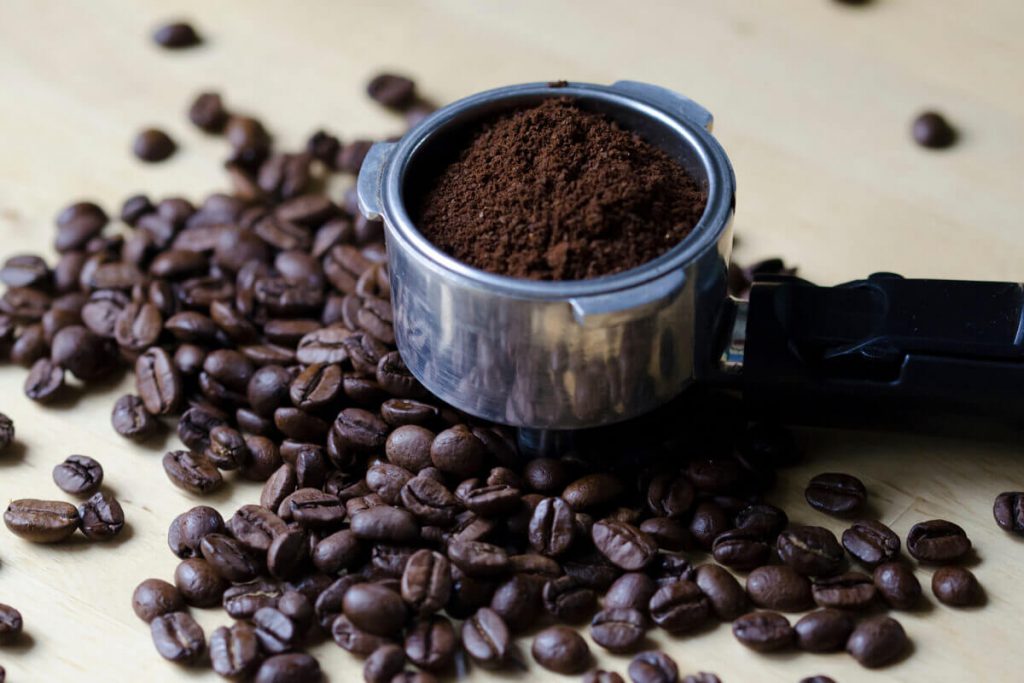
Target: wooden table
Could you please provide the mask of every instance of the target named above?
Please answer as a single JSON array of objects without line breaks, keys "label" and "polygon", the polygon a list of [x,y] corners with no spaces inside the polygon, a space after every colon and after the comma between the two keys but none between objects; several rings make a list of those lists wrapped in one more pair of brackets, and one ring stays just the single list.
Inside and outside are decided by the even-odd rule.
[{"label": "wooden table", "polygon": [[[425,92],[441,102],[500,84],[561,78],[607,82],[622,78],[652,81],[685,92],[717,114],[716,132],[734,162],[739,182],[740,259],[783,253],[813,279],[831,283],[885,269],[917,276],[1021,278],[1024,249],[1021,233],[1024,94],[1022,83],[1024,3],[1014,0],[881,0],[861,10],[825,0],[642,2],[399,2],[245,2],[178,0],[173,9],[156,0],[65,2],[57,0],[7,0],[0,4],[0,254],[50,250],[55,212],[71,198],[94,198],[114,211],[131,192],[198,197],[227,183],[219,167],[224,145],[189,126],[183,111],[199,89],[221,89],[231,108],[261,114],[284,144],[296,145],[321,125],[347,136],[392,134],[402,125],[362,96],[365,79],[384,66],[417,76]],[[122,500],[131,526],[114,544],[27,545],[0,528],[0,600],[21,608],[28,635],[20,645],[0,651],[10,681],[116,681],[215,680],[213,673],[190,673],[160,660],[128,603],[133,587],[146,576],[170,577],[176,562],[164,543],[167,523],[197,500],[170,487],[161,470],[160,456],[175,440],[139,448],[119,439],[109,427],[110,406],[131,384],[109,385],[43,410],[21,396],[22,368],[0,368],[1,409],[17,421],[18,445],[0,458],[0,497],[61,497],[50,478],[51,467],[71,452],[95,455],[106,466],[108,487]],[[995,528],[991,503],[999,491],[1024,488],[1024,468],[1018,448],[929,438],[813,431],[800,434],[811,460],[785,473],[775,500],[798,521],[844,528],[802,503],[802,486],[814,472],[843,469],[864,478],[875,512],[901,534],[922,518],[947,517],[963,524],[977,546],[977,574],[989,593],[987,608],[955,611],[929,599],[927,609],[899,615],[914,643],[913,657],[880,673],[868,673],[843,654],[758,656],[737,644],[726,625],[694,638],[657,638],[687,672],[714,670],[728,683],[795,680],[821,672],[843,681],[1020,681],[1023,677],[1024,544]],[[930,153],[911,144],[907,128],[915,113],[927,106],[940,107],[962,130],[962,141],[954,150]],[[144,166],[128,152],[134,132],[149,123],[166,127],[181,143],[181,152],[164,165]],[[208,39],[201,49],[170,54],[149,42],[150,29],[170,16],[190,17]],[[359,663],[328,642],[315,649],[334,683],[359,680]],[[225,512],[257,498],[258,486],[235,483],[209,501]],[[228,618],[220,611],[196,611],[208,631]],[[600,665],[624,672],[627,659],[599,654]],[[474,672],[473,681],[526,679]],[[532,666],[532,680],[562,680]]]}]

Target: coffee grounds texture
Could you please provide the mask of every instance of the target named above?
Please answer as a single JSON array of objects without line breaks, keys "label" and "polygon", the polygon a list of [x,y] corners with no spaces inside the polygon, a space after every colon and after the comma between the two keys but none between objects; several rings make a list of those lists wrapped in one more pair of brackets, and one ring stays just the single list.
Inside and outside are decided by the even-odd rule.
[{"label": "coffee grounds texture", "polygon": [[488,272],[536,280],[579,280],[608,275],[637,267],[663,254],[685,238],[701,218],[707,201],[706,188],[665,152],[601,115],[581,109],[569,98],[550,98],[533,107],[508,113],[482,125],[456,160],[449,164],[419,198],[416,225],[431,242],[455,258]]}]

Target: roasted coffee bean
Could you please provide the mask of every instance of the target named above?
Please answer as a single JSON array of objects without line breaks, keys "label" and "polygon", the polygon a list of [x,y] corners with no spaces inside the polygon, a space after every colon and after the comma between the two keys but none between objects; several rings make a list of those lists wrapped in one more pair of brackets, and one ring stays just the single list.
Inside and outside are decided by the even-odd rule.
[{"label": "roasted coffee bean", "polygon": [[345,448],[354,453],[365,453],[378,451],[385,446],[389,430],[387,424],[376,415],[366,410],[355,408],[346,408],[339,413],[333,425],[332,430]]},{"label": "roasted coffee bean", "polygon": [[688,675],[680,679],[680,683],[721,683],[721,681],[717,675],[706,672],[699,672],[701,673]]},{"label": "roasted coffee bean", "polygon": [[410,662],[424,670],[437,671],[445,669],[452,663],[457,646],[457,640],[451,621],[439,614],[417,620],[409,629],[405,638],[405,653]]},{"label": "roasted coffee bean", "polygon": [[318,661],[313,657],[304,653],[287,653],[273,656],[265,660],[260,666],[253,683],[319,683],[322,679],[322,672]]},{"label": "roasted coffee bean", "polygon": [[387,73],[383,73],[374,77],[367,86],[367,93],[373,99],[386,107],[394,109],[403,109],[412,103],[415,98],[415,85],[412,80],[403,76]]},{"label": "roasted coffee bean", "polygon": [[352,586],[345,592],[343,600],[343,611],[346,617],[359,629],[371,634],[385,637],[395,635],[401,628],[408,614],[406,606],[399,594],[378,584],[363,583]]},{"label": "roasted coffee bean", "polygon": [[197,558],[183,560],[177,567],[174,576],[176,586],[187,604],[197,607],[211,607],[220,603],[228,584],[223,579],[206,560]]},{"label": "roasted coffee bean", "polygon": [[646,503],[649,510],[653,515],[675,518],[681,517],[689,511],[693,504],[695,492],[689,480],[682,476],[665,474],[654,477],[648,486]]},{"label": "roasted coffee bean", "polygon": [[309,557],[309,540],[307,535],[304,531],[297,529],[288,529],[290,530],[276,535],[267,551],[266,563],[268,571],[273,577],[281,579],[292,578],[306,563]]},{"label": "roasted coffee bean", "polygon": [[190,408],[182,415],[178,422],[177,431],[179,437],[183,443],[194,451],[201,453],[206,451],[210,446],[209,434],[215,427],[227,424],[226,415],[207,405],[198,405]]},{"label": "roasted coffee bean", "polygon": [[272,417],[277,408],[288,405],[290,401],[290,385],[293,380],[292,375],[282,367],[274,365],[267,365],[256,370],[251,377],[247,389],[247,398],[253,410],[264,417]]},{"label": "roasted coffee bean", "polygon": [[686,475],[698,490],[709,493],[725,493],[732,489],[739,480],[741,474],[739,463],[733,458],[722,457],[694,458],[687,464]]},{"label": "roasted coffee bean", "polygon": [[411,512],[402,508],[384,505],[379,505],[362,511],[352,516],[350,528],[357,538],[372,541],[399,543],[406,543],[415,541],[419,534],[419,527]]},{"label": "roasted coffee bean", "polygon": [[4,521],[9,530],[17,536],[34,543],[55,543],[65,540],[71,536],[79,526],[80,520],[77,509],[73,505],[63,502],[32,499],[21,499],[10,502],[4,514]]},{"label": "roasted coffee bean", "polygon": [[794,631],[787,618],[776,612],[753,612],[742,616],[735,620],[732,625],[732,631],[737,640],[747,647],[758,652],[773,652],[790,646],[794,639]]},{"label": "roasted coffee bean", "polygon": [[470,477],[483,468],[486,449],[483,443],[464,425],[457,425],[437,434],[431,446],[431,459],[435,467],[446,473],[461,477]]},{"label": "roasted coffee bean", "polygon": [[421,549],[411,556],[403,572],[401,586],[401,596],[418,615],[425,616],[441,610],[450,599],[452,584],[449,560],[443,555],[427,549]]},{"label": "roasted coffee bean", "polygon": [[169,354],[161,348],[153,347],[140,355],[135,364],[136,386],[139,395],[148,412],[154,415],[167,415],[177,412],[182,402],[184,390],[179,374]]},{"label": "roasted coffee bean", "polygon": [[696,569],[694,581],[709,601],[712,610],[717,617],[723,621],[732,621],[748,611],[749,601],[745,591],[736,579],[728,571],[717,565],[708,563],[700,566]]},{"label": "roasted coffee bean", "polygon": [[381,417],[390,425],[397,427],[405,425],[417,425],[422,426],[431,424],[436,420],[440,411],[435,407],[422,402],[405,399],[390,399],[381,404]]},{"label": "roasted coffee bean", "polygon": [[16,288],[21,287],[44,288],[48,283],[50,276],[50,272],[45,260],[36,255],[15,255],[7,258],[0,269],[0,280],[9,287]]},{"label": "roasted coffee bean", "polygon": [[82,455],[71,455],[53,469],[53,475],[54,483],[63,491],[69,494],[87,496],[96,491],[103,482],[103,469],[100,463],[92,458]]},{"label": "roasted coffee bean", "polygon": [[651,597],[657,589],[655,581],[645,574],[633,572],[624,574],[616,580],[608,589],[604,597],[603,604],[606,609],[621,608],[628,608],[646,611]]},{"label": "roasted coffee bean", "polygon": [[563,576],[546,582],[542,591],[542,598],[545,608],[560,621],[566,623],[579,623],[590,617],[596,607],[597,601],[595,592],[570,576]]},{"label": "roasted coffee bean", "polygon": [[223,479],[219,471],[205,455],[186,451],[170,451],[163,458],[163,468],[171,482],[176,486],[186,491],[199,495],[204,495],[219,489],[223,483]]},{"label": "roasted coffee bean", "polygon": [[892,607],[896,609],[910,609],[916,606],[922,594],[922,589],[920,583],[910,568],[901,562],[891,562],[880,565],[875,568],[873,578],[878,594]]},{"label": "roasted coffee bean", "polygon": [[6,415],[0,412],[0,452],[2,452],[8,448],[15,438],[15,427],[13,421]]},{"label": "roasted coffee bean", "polygon": [[347,529],[334,533],[320,540],[312,551],[312,560],[317,569],[328,574],[336,574],[342,569],[351,567],[362,555],[364,550],[358,539],[351,530]]},{"label": "roasted coffee bean", "polygon": [[628,673],[632,683],[675,683],[678,679],[678,669],[674,660],[664,652],[656,651],[648,651],[639,654],[632,659],[628,667]]},{"label": "roasted coffee bean", "polygon": [[207,534],[223,532],[225,528],[223,519],[219,512],[213,508],[206,506],[197,506],[179,515],[170,524],[168,532],[168,544],[173,553],[181,559],[186,559],[201,556],[200,543]]},{"label": "roasted coffee bean", "polygon": [[143,161],[150,162],[159,162],[165,160],[171,156],[177,148],[175,141],[164,131],[154,128],[141,130],[135,138],[133,144],[133,151],[136,157]]},{"label": "roasted coffee bean", "polygon": [[993,515],[999,527],[1003,530],[1024,536],[1024,492],[1006,492],[1000,494],[995,500],[993,507]]},{"label": "roasted coffee bean", "polygon": [[524,468],[524,478],[531,489],[538,492],[548,494],[559,494],[569,482],[570,476],[570,471],[563,461],[551,458],[537,458],[527,462]]},{"label": "roasted coffee bean", "polygon": [[41,324],[36,323],[25,327],[12,345],[10,351],[10,361],[27,368],[31,368],[34,363],[40,359],[49,355],[49,348],[44,336],[44,331]]},{"label": "roasted coffee bean", "polygon": [[500,546],[478,541],[469,541],[457,540],[448,545],[448,557],[454,565],[470,576],[479,577],[490,577],[503,575],[508,572],[510,564],[508,555]]},{"label": "roasted coffee bean", "polygon": [[867,494],[864,484],[856,478],[846,474],[838,473],[824,473],[812,478],[805,491],[805,498],[811,507],[831,515],[844,516],[855,514],[863,507]]},{"label": "roasted coffee bean", "polygon": [[389,461],[414,473],[418,472],[427,467],[431,466],[430,449],[435,436],[429,429],[413,424],[400,426],[388,435],[385,450]]},{"label": "roasted coffee bean", "polygon": [[983,591],[980,584],[974,574],[966,568],[958,567],[941,567],[935,571],[932,577],[932,590],[936,598],[945,605],[957,607],[966,607],[980,605],[984,599]]},{"label": "roasted coffee bean", "polygon": [[367,658],[363,672],[364,682],[369,683],[391,683],[392,679],[403,671],[406,659],[404,649],[391,643],[378,648]]},{"label": "roasted coffee bean", "polygon": [[234,470],[246,464],[249,459],[249,449],[243,436],[239,431],[225,425],[218,425],[211,430],[209,436],[209,446],[204,453],[214,466],[221,470]]},{"label": "roasted coffee bean", "polygon": [[251,619],[258,610],[265,607],[277,607],[283,589],[275,582],[270,582],[264,579],[257,580],[230,587],[225,592],[222,599],[222,604],[226,612],[235,619]]},{"label": "roasted coffee bean", "polygon": [[885,616],[876,616],[863,620],[857,625],[846,644],[846,649],[863,667],[874,668],[885,666],[898,660],[906,651],[909,645],[909,641],[903,628],[896,620]]},{"label": "roasted coffee bean", "polygon": [[812,593],[815,603],[823,607],[831,607],[849,610],[863,610],[870,606],[874,601],[877,592],[871,576],[857,572],[850,572],[834,576],[818,578],[812,583]]},{"label": "roasted coffee bean", "polygon": [[785,512],[779,508],[768,504],[760,503],[747,506],[737,512],[734,522],[736,528],[753,533],[758,534],[768,541],[774,540],[788,525],[788,517]]},{"label": "roasted coffee bean", "polygon": [[474,662],[484,668],[493,669],[502,666],[509,657],[513,646],[509,628],[498,613],[486,607],[482,607],[462,623],[462,646]]},{"label": "roasted coffee bean", "polygon": [[261,658],[259,641],[252,626],[242,621],[230,627],[219,627],[211,635],[209,645],[209,654],[213,670],[222,677],[236,679],[251,675],[259,665]]},{"label": "roasted coffee bean", "polygon": [[263,436],[247,435],[245,439],[249,457],[248,462],[239,470],[244,478],[254,481],[264,481],[279,468],[282,463],[282,459],[275,443],[271,440]]},{"label": "roasted coffee bean", "polygon": [[193,102],[188,111],[188,119],[199,128],[210,133],[218,133],[223,131],[229,116],[219,93],[205,92],[199,94]]},{"label": "roasted coffee bean", "polygon": [[91,540],[98,541],[108,540],[118,535],[123,530],[125,523],[125,516],[120,503],[112,496],[101,491],[94,494],[77,508],[80,519],[80,527],[83,534]]},{"label": "roasted coffee bean", "polygon": [[949,123],[941,113],[929,111],[921,114],[914,119],[912,126],[912,135],[917,144],[926,148],[939,149],[948,148],[956,142],[958,136],[957,132]]},{"label": "roasted coffee bean", "polygon": [[342,371],[339,365],[311,364],[292,382],[290,389],[290,397],[295,406],[305,410],[316,410],[329,404],[336,400],[340,394],[342,386]]},{"label": "roasted coffee bean", "polygon": [[111,419],[114,430],[120,435],[126,438],[142,440],[153,434],[158,427],[158,423],[146,409],[143,401],[140,397],[130,394],[125,394],[118,399],[113,408]]},{"label": "roasted coffee bean", "polygon": [[367,470],[365,479],[369,488],[388,504],[394,505],[399,503],[401,490],[413,477],[412,473],[401,467],[388,463],[376,463]]},{"label": "roasted coffee bean", "polygon": [[711,614],[711,604],[695,582],[687,580],[680,580],[657,589],[649,603],[650,616],[657,625],[672,633],[679,633],[694,630],[707,622]]},{"label": "roasted coffee bean", "polygon": [[148,623],[154,619],[165,614],[184,610],[185,606],[182,596],[174,586],[167,582],[160,579],[151,578],[145,580],[138,585],[133,593],[132,600],[132,607],[134,612],[139,618]]},{"label": "roasted coffee bean", "polygon": [[554,557],[565,553],[571,546],[575,537],[575,525],[573,513],[569,505],[560,498],[545,498],[539,502],[532,515],[529,525],[528,536],[531,547],[536,551],[545,555]]},{"label": "roasted coffee bean", "polygon": [[625,683],[621,675],[615,672],[612,672],[601,669],[598,669],[587,672],[584,676],[583,683]]},{"label": "roasted coffee bean", "polygon": [[159,654],[169,661],[187,664],[196,663],[205,651],[206,644],[204,632],[197,622],[186,612],[180,611],[162,615],[153,619],[150,623],[151,634],[155,646]]},{"label": "roasted coffee bean", "polygon": [[753,603],[762,608],[787,612],[800,612],[811,608],[814,604],[810,581],[786,565],[770,565],[757,568],[750,573],[747,579],[746,590]]},{"label": "roasted coffee bean", "polygon": [[581,674],[591,663],[591,656],[586,641],[575,631],[565,626],[551,626],[540,633],[534,638],[531,648],[531,652],[535,661],[543,667],[551,671],[565,675]]},{"label": "roasted coffee bean", "polygon": [[626,571],[637,571],[649,565],[657,553],[657,545],[651,537],[632,525],[615,520],[607,519],[594,524],[591,534],[595,546],[601,554],[614,564]]},{"label": "roasted coffee bean", "polygon": [[[412,399],[423,398],[428,395],[426,391],[416,378],[410,372],[397,351],[386,354],[380,359],[377,366],[375,377],[382,388],[389,394],[396,397]],[[371,329],[376,329],[373,335],[386,343],[393,343],[393,332],[390,327],[390,306],[388,303],[386,314],[388,318],[386,322],[380,321],[378,314],[369,312],[373,308],[366,308],[360,309],[359,314],[362,325],[366,330],[368,316],[375,323]],[[378,304],[376,308],[382,308],[384,304]],[[371,299],[367,302],[380,300]]]},{"label": "roasted coffee bean", "polygon": [[23,629],[23,619],[21,614],[17,609],[5,604],[0,604],[0,645],[5,645],[13,643],[17,641]]},{"label": "roasted coffee bean", "polygon": [[255,629],[255,635],[263,650],[271,654],[279,654],[294,649],[301,638],[302,634],[295,622],[275,607],[265,607],[256,611],[252,618]]},{"label": "roasted coffee bean", "polygon": [[400,495],[403,506],[425,524],[434,524],[446,527],[452,524],[461,507],[455,497],[443,484],[432,478],[421,475],[409,480],[403,488]]},{"label": "roasted coffee bean", "polygon": [[709,501],[698,504],[690,521],[689,530],[693,539],[700,548],[707,550],[713,550],[715,539],[730,529],[730,520],[725,511],[718,504]]},{"label": "roasted coffee bean", "polygon": [[[814,675],[816,676],[807,677],[800,680],[799,683],[836,683],[836,681],[828,676],[820,675]],[[842,2],[848,4],[866,4],[864,3],[870,0],[837,0],[838,2]]]},{"label": "roasted coffee bean", "polygon": [[759,529],[739,528],[720,533],[712,545],[712,552],[715,560],[721,564],[740,571],[749,571],[767,563],[771,553],[771,549]]},{"label": "roasted coffee bean", "polygon": [[155,30],[152,37],[155,42],[162,47],[172,49],[176,49],[192,47],[198,45],[202,42],[199,36],[191,24],[184,22],[175,22],[162,25]]},{"label": "roasted coffee bean", "polygon": [[855,622],[852,616],[847,612],[837,609],[826,608],[812,612],[801,618],[793,627],[799,648],[808,652],[825,652],[842,650],[854,628]]},{"label": "roasted coffee bean", "polygon": [[278,511],[281,518],[287,521],[295,521],[304,527],[319,528],[335,527],[345,519],[345,507],[338,498],[317,489],[309,488],[302,488],[289,495],[282,503]]},{"label": "roasted coffee bean", "polygon": [[963,528],[951,522],[943,520],[931,520],[915,524],[910,530],[907,539],[907,549],[912,556],[921,562],[935,564],[954,562],[964,557],[971,549],[971,542]]},{"label": "roasted coffee bean", "polygon": [[32,366],[24,382],[24,393],[29,399],[42,403],[52,400],[64,386],[64,369],[48,358],[40,358]]},{"label": "roasted coffee bean", "polygon": [[568,484],[562,492],[561,498],[567,502],[574,510],[581,511],[609,504],[621,494],[623,489],[619,479],[609,474],[592,474],[580,478]]},{"label": "roasted coffee bean", "polygon": [[680,551],[692,548],[694,544],[688,530],[680,520],[662,517],[655,517],[643,521],[639,526],[640,531],[650,535],[661,550]]},{"label": "roasted coffee bean", "polygon": [[861,520],[856,522],[842,534],[842,542],[845,549],[859,562],[865,566],[873,568],[880,564],[892,561],[898,557],[901,545],[900,538],[888,527],[880,522],[872,520]]},{"label": "roasted coffee bean", "polygon": [[808,526],[795,526],[779,534],[777,541],[777,549],[780,559],[799,573],[808,576],[827,576],[835,574],[842,569],[845,558],[842,548],[832,532],[822,527]]},{"label": "roasted coffee bean", "polygon": [[646,620],[643,613],[637,609],[623,608],[610,608],[602,611],[595,615],[591,623],[591,638],[600,646],[614,653],[623,653],[632,651],[638,648],[644,640],[646,633]]},{"label": "roasted coffee bean", "polygon": [[220,533],[205,534],[200,543],[200,549],[202,556],[219,575],[231,583],[242,583],[253,580],[261,573],[261,568],[255,560],[241,543],[230,537]]},{"label": "roasted coffee bean", "polygon": [[521,492],[517,489],[504,484],[488,485],[480,479],[474,478],[465,481],[457,487],[455,494],[460,503],[472,512],[485,517],[497,517],[506,516],[517,511],[522,504]]},{"label": "roasted coffee bean", "polygon": [[162,317],[158,308],[148,303],[139,304],[131,303],[123,309],[115,324],[115,338],[119,346],[126,351],[135,352],[141,352],[156,343],[162,330]]}]

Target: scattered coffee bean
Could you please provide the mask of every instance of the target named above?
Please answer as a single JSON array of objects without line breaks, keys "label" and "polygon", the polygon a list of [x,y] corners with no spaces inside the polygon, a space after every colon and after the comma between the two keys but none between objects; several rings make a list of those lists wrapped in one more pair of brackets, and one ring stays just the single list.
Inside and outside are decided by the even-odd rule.
[{"label": "scattered coffee bean", "polygon": [[532,656],[538,664],[551,671],[565,675],[569,675],[582,673],[590,664],[591,660],[589,649],[585,641],[576,631],[564,626],[553,626],[544,630],[535,637],[531,647]]},{"label": "scattered coffee bean", "polygon": [[408,613],[407,608],[399,594],[379,584],[363,583],[350,587],[344,596],[343,610],[346,617],[358,628],[371,634],[381,636],[391,636],[397,633],[405,621]]},{"label": "scattered coffee bean", "polygon": [[95,492],[103,482],[103,469],[100,463],[92,458],[82,455],[71,455],[53,469],[53,480],[60,489],[66,493],[73,495],[88,496]]},{"label": "scattered coffee bean", "polygon": [[212,92],[206,92],[198,95],[189,109],[188,114],[189,120],[201,130],[211,133],[217,133],[222,132],[228,120],[229,115],[219,94]]},{"label": "scattered coffee bean", "polygon": [[227,587],[227,582],[214,570],[213,566],[204,559],[191,558],[182,561],[177,567],[174,574],[175,585],[187,604],[197,607],[211,607],[220,603]]},{"label": "scattered coffee bean", "polygon": [[741,585],[728,571],[717,565],[709,563],[697,567],[694,580],[697,585],[707,598],[716,617],[724,621],[732,621],[749,610],[749,601],[746,593]]},{"label": "scattered coffee bean", "polygon": [[322,672],[318,661],[312,656],[302,653],[287,653],[273,656],[265,660],[260,666],[255,676],[254,683],[319,683],[322,679]]},{"label": "scattered coffee bean", "polygon": [[906,564],[899,562],[884,563],[875,568],[873,578],[878,594],[894,609],[911,609],[916,606],[922,594],[922,586],[912,571]]},{"label": "scattered coffee bean", "polygon": [[646,610],[651,598],[658,587],[648,575],[636,572],[623,574],[610,586],[605,594],[603,604],[606,609],[623,608]]},{"label": "scattered coffee bean", "polygon": [[207,494],[216,490],[222,486],[223,480],[221,473],[209,460],[205,455],[187,451],[173,451],[166,453],[163,459],[164,470],[171,482],[183,490],[200,495]]},{"label": "scattered coffee bean", "polygon": [[[993,508],[993,515],[999,527],[1003,530],[1024,536],[1024,492],[1006,492],[999,495],[995,500]],[[3,439],[0,435],[0,450],[2,450]]]},{"label": "scattered coffee bean", "polygon": [[20,636],[23,630],[23,619],[21,613],[15,608],[5,604],[0,604],[0,644],[7,645],[15,642]]},{"label": "scattered coffee bean", "polygon": [[163,580],[153,578],[145,580],[138,585],[132,596],[132,609],[139,618],[148,623],[160,616],[170,613],[184,610],[185,606],[182,596],[174,586]]},{"label": "scattered coffee bean", "polygon": [[169,135],[160,129],[150,128],[142,131],[137,135],[133,143],[133,152],[140,160],[148,162],[158,162],[166,160],[176,151],[177,145]]},{"label": "scattered coffee bean", "polygon": [[945,605],[956,607],[978,606],[984,601],[983,589],[974,574],[966,568],[958,567],[941,567],[934,572],[932,579],[932,590],[937,599]]},{"label": "scattered coffee bean", "polygon": [[856,478],[846,474],[836,473],[827,473],[813,477],[804,493],[807,501],[813,508],[831,515],[844,516],[854,514],[862,508],[865,502],[867,493],[864,484]]},{"label": "scattered coffee bean", "polygon": [[850,572],[830,577],[821,577],[814,580],[812,586],[812,593],[815,603],[822,607],[829,607],[847,610],[865,610],[874,602],[877,591],[871,576],[857,572]]},{"label": "scattered coffee bean", "polygon": [[740,571],[745,571],[755,569],[767,563],[771,553],[771,549],[760,530],[747,527],[725,531],[716,537],[712,545],[712,553],[715,560],[721,564]]},{"label": "scattered coffee bean", "polygon": [[117,433],[126,438],[141,440],[145,439],[156,431],[158,423],[146,409],[143,400],[137,396],[130,394],[125,394],[116,401],[112,412],[111,421],[114,429]]},{"label": "scattered coffee bean", "polygon": [[482,607],[462,624],[462,643],[468,655],[479,665],[485,668],[497,668],[504,664],[510,655],[512,644],[510,631],[502,618],[493,609]]},{"label": "scattered coffee bean", "polygon": [[196,663],[205,651],[206,644],[204,632],[199,625],[188,613],[179,611],[165,614],[154,618],[150,623],[151,634],[155,646],[160,655],[170,661],[186,664]]},{"label": "scattered coffee bean", "polygon": [[177,516],[169,526],[168,535],[168,544],[173,553],[181,559],[201,556],[200,543],[207,534],[224,532],[225,527],[223,519],[219,512],[213,508],[206,506],[197,506]]},{"label": "scattered coffee bean", "polygon": [[780,559],[799,573],[808,576],[829,576],[841,570],[845,559],[843,549],[832,532],[822,527],[806,526],[795,526],[779,534],[777,541],[777,548]]},{"label": "scattered coffee bean", "polygon": [[912,556],[921,562],[935,564],[954,562],[964,557],[971,550],[971,542],[963,528],[951,522],[944,520],[931,520],[915,524],[908,533],[907,542],[907,549]]},{"label": "scattered coffee bean", "polygon": [[370,97],[384,106],[395,109],[403,109],[412,102],[415,96],[415,85],[413,81],[403,76],[388,73],[384,73],[374,77],[367,86],[367,92]]},{"label": "scattered coffee bean", "polygon": [[235,679],[247,677],[253,673],[260,663],[261,657],[259,641],[252,626],[243,622],[239,622],[230,627],[220,627],[211,634],[209,644],[209,654],[213,670],[223,677]]},{"label": "scattered coffee bean", "polygon": [[650,616],[657,625],[672,633],[691,631],[705,624],[711,616],[711,604],[695,582],[686,580],[678,580],[659,588],[650,599],[649,606]]},{"label": "scattered coffee bean", "polygon": [[20,499],[11,502],[4,514],[4,521],[9,530],[17,536],[34,543],[55,543],[65,540],[71,536],[79,526],[80,522],[78,511],[73,505],[63,502],[32,499]]},{"label": "scattered coffee bean", "polygon": [[625,608],[608,608],[595,615],[591,624],[591,638],[600,646],[614,653],[623,653],[633,651],[640,646],[646,635],[646,620],[643,613],[637,609]]},{"label": "scattered coffee bean", "polygon": [[942,114],[932,111],[921,113],[914,121],[912,127],[912,134],[914,139],[920,146],[933,149],[941,149],[950,147],[957,141],[957,131],[953,128]]},{"label": "scattered coffee bean", "polygon": [[119,502],[113,496],[101,491],[94,494],[78,507],[81,531],[88,539],[96,541],[104,541],[109,540],[121,533],[125,524],[125,515]]},{"label": "scattered coffee bean", "polygon": [[587,672],[584,676],[583,683],[624,683],[624,680],[620,674],[600,669]]},{"label": "scattered coffee bean", "polygon": [[15,438],[15,429],[13,421],[9,417],[2,413],[0,413],[0,453],[7,449],[14,440]]},{"label": "scattered coffee bean", "polygon": [[759,607],[786,612],[800,612],[811,608],[814,603],[810,581],[786,565],[770,565],[757,568],[747,577],[746,590],[753,603]]},{"label": "scattered coffee bean", "polygon": [[909,641],[903,628],[895,619],[883,616],[874,616],[861,621],[855,628],[846,645],[846,650],[862,665],[869,668],[878,668],[894,662],[905,653],[909,645]]},{"label": "scattered coffee bean", "polygon": [[898,557],[901,545],[900,538],[888,527],[880,522],[872,520],[861,520],[856,522],[842,534],[842,543],[847,552],[863,565],[873,568],[883,563],[893,561]]},{"label": "scattered coffee bean", "polygon": [[176,49],[192,47],[201,44],[201,39],[191,24],[184,22],[173,22],[161,26],[156,29],[153,34],[153,40],[159,45],[165,48],[172,49]]},{"label": "scattered coffee bean", "polygon": [[753,612],[740,617],[733,622],[732,629],[734,635],[741,643],[749,648],[758,652],[773,652],[790,646],[794,639],[794,631],[787,618],[777,612]]},{"label": "scattered coffee bean", "polygon": [[797,645],[803,650],[809,652],[825,652],[842,650],[854,628],[855,622],[852,616],[847,612],[837,609],[826,608],[809,613],[800,619],[794,626]]},{"label": "scattered coffee bean", "polygon": [[628,673],[632,683],[675,683],[678,679],[678,668],[674,660],[665,653],[657,651],[647,651],[636,655],[631,661],[628,667]]},{"label": "scattered coffee bean", "polygon": [[644,568],[652,561],[658,550],[657,545],[651,537],[630,524],[616,520],[606,519],[594,524],[591,534],[595,547],[610,561],[625,571],[636,571]]},{"label": "scattered coffee bean", "polygon": [[421,549],[410,556],[403,573],[401,585],[401,596],[420,616],[425,616],[440,610],[446,605],[450,597],[452,588],[450,564],[445,556],[428,549]]}]

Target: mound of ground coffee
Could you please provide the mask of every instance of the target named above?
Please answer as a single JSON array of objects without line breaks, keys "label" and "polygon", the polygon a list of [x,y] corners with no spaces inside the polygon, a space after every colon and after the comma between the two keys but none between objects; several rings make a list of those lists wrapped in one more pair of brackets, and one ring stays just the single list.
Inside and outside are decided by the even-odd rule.
[{"label": "mound of ground coffee", "polygon": [[457,159],[446,167],[419,198],[416,225],[430,241],[455,258],[486,271],[535,280],[577,280],[611,274],[636,267],[659,256],[681,241],[699,221],[707,200],[706,190],[667,154],[597,113],[585,111],[565,97],[504,115],[481,126]]}]

